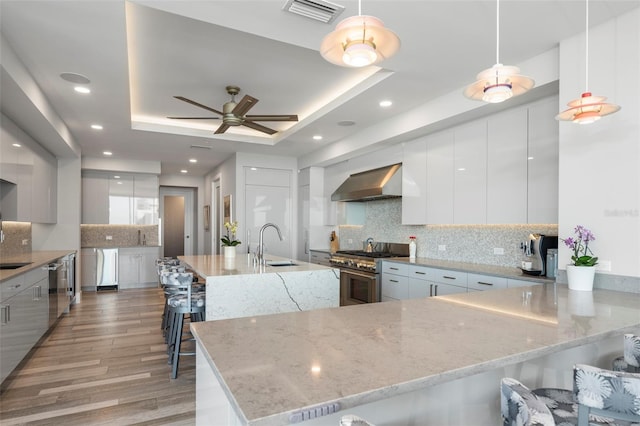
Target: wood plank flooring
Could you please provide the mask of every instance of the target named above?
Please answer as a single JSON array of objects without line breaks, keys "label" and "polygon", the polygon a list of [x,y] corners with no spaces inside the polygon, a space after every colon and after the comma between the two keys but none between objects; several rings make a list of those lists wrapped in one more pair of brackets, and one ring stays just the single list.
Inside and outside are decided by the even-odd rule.
[{"label": "wood plank flooring", "polygon": [[178,379],[170,379],[170,367],[167,363],[166,347],[160,328],[164,297],[159,288],[101,292],[82,292],[82,303],[74,305],[58,322],[52,330],[4,383],[0,398],[0,422],[3,426],[23,424],[38,425],[193,425],[195,421],[195,357],[181,356]]}]

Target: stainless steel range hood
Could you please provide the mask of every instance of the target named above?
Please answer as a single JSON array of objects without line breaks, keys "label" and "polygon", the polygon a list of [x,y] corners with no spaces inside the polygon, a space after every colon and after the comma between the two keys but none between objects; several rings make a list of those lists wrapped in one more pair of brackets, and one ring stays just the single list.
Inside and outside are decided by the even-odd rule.
[{"label": "stainless steel range hood", "polygon": [[401,163],[392,165],[351,175],[342,184],[331,196],[331,201],[366,201],[398,197],[402,197],[402,182]]}]

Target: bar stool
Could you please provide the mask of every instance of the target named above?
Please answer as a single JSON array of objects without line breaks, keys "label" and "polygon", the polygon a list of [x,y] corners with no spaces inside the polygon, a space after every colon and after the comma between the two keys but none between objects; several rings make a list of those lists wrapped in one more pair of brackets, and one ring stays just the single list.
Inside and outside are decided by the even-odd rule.
[{"label": "bar stool", "polygon": [[165,298],[165,302],[161,319],[161,329],[165,338],[165,343],[167,340],[167,332],[168,324],[167,319],[168,311],[167,298],[175,292],[173,284],[163,284],[161,277],[164,271],[177,272],[185,272],[186,270],[185,266],[181,264],[178,259],[170,258],[164,257],[166,258],[160,258],[156,260],[159,286],[162,287]]},{"label": "bar stool", "polygon": [[640,423],[640,405],[633,401],[640,401],[640,374],[622,372],[602,369],[588,365],[576,364],[573,369],[573,390],[546,388],[531,390],[515,379],[505,378],[501,380],[501,412],[504,425],[551,425],[562,424],[584,426],[593,425],[620,426]]},{"label": "bar stool", "polygon": [[163,271],[161,276],[163,284],[168,287],[171,286],[174,292],[166,298],[168,307],[167,318],[168,330],[167,337],[168,363],[172,365],[171,379],[176,379],[179,366],[179,359],[181,355],[195,355],[195,352],[181,352],[181,346],[183,342],[191,339],[183,339],[184,320],[187,315],[191,322],[204,321],[206,311],[204,286],[193,285],[193,273],[189,272],[179,272]]},{"label": "bar stool", "polygon": [[640,336],[632,334],[625,334],[623,342],[623,356],[620,356],[614,359],[612,363],[612,369],[615,371],[624,371],[632,373],[640,373]]}]

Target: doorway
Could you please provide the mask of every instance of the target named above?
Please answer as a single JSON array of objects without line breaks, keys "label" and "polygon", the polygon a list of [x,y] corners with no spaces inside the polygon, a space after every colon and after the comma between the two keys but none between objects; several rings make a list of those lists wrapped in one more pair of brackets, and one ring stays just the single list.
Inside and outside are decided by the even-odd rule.
[{"label": "doorway", "polygon": [[220,178],[216,178],[212,184],[212,211],[213,217],[211,229],[211,254],[216,255],[221,254],[221,249],[220,234],[222,226],[221,220],[222,208]]},{"label": "doorway", "polygon": [[195,207],[196,197],[194,188],[172,187],[164,187],[160,186],[160,193],[161,244],[163,252],[162,256],[173,257],[184,255],[193,255],[196,242],[196,237],[194,233],[195,215],[196,209]]}]

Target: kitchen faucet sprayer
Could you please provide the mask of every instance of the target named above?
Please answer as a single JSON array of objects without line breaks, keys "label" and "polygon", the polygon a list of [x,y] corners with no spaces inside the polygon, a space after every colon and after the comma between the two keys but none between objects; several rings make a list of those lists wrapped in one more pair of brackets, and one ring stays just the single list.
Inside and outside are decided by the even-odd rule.
[{"label": "kitchen faucet sprayer", "polygon": [[278,234],[280,241],[284,240],[283,239],[281,232],[278,226],[272,223],[267,223],[262,226],[259,232],[259,241],[257,249],[257,257],[258,263],[262,265],[266,263],[264,256],[264,251],[263,234],[265,229],[269,227],[275,228]]}]

